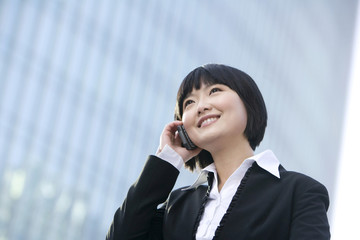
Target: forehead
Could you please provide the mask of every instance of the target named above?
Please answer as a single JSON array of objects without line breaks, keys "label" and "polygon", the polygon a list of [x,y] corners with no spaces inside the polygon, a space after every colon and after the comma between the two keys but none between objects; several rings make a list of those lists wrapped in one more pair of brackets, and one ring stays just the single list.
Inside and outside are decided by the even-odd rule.
[{"label": "forehead", "polygon": [[196,94],[196,92],[198,92],[202,90],[205,90],[215,84],[217,83],[207,83],[201,82],[199,87],[198,88],[194,86],[191,91],[189,91],[185,96],[184,94],[184,99],[185,99],[192,96]]}]

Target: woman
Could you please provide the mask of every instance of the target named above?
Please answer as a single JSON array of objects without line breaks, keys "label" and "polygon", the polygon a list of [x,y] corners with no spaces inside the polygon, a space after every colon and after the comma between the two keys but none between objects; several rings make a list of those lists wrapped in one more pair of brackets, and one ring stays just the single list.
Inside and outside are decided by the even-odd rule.
[{"label": "woman", "polygon": [[[150,155],[137,182],[130,187],[127,197],[115,214],[113,222],[108,232],[107,239],[222,239],[270,240],[294,239],[330,239],[329,226],[326,213],[329,203],[327,190],[322,184],[303,174],[287,171],[280,165],[276,157],[270,150],[254,155],[254,150],[262,141],[267,123],[267,112],[261,93],[252,78],[240,70],[225,65],[209,64],[195,69],[186,76],[181,85],[178,92],[175,114],[176,121],[165,126],[160,139],[160,144],[155,157]],[[183,163],[192,171],[197,167],[202,169],[198,179],[192,186],[171,192]],[[198,147],[192,151],[183,147],[177,130],[178,125],[183,125],[192,141]]]}]

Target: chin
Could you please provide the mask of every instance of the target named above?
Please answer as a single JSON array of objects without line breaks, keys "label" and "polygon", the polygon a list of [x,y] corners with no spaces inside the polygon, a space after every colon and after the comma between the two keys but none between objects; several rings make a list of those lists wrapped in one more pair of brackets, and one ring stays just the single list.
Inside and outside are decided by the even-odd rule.
[{"label": "chin", "polygon": [[[204,136],[200,138],[196,139],[197,140],[193,142],[196,144],[199,147],[206,150],[210,147],[217,143],[221,137],[217,134],[215,135],[210,135]],[[198,144],[195,143],[196,141]]]}]

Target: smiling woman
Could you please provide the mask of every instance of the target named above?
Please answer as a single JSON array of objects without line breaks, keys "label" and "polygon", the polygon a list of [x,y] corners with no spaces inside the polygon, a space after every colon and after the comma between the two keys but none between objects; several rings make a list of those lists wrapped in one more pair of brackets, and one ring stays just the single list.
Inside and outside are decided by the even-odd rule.
[{"label": "smiling woman", "polygon": [[[225,85],[218,85],[220,84],[206,86],[204,83],[199,90],[194,90],[191,97],[185,99],[185,103],[184,113],[182,119],[184,126],[195,143],[202,149],[221,148],[229,146],[230,142],[224,140],[235,140],[238,136],[240,141],[236,143],[238,146],[243,142],[250,147],[248,141],[243,141],[245,138],[243,134],[244,133],[247,121],[247,114],[243,103],[236,93]],[[214,145],[212,144],[221,136],[225,137],[218,143]],[[191,101],[191,104],[186,104],[190,101]]]},{"label": "smiling woman", "polygon": [[[208,64],[195,69],[187,75],[180,86],[178,93],[174,121],[166,125],[161,135],[159,147],[157,153],[149,157],[139,178],[130,188],[122,206],[117,210],[106,239],[242,239],[246,240],[265,239],[290,240],[303,239],[314,239],[321,240],[330,239],[329,227],[327,216],[329,201],[327,190],[322,184],[311,178],[302,174],[285,170],[271,150],[254,155],[254,150],[262,141],[267,123],[267,114],[265,104],[257,85],[249,75],[235,68],[217,64]],[[183,163],[191,170],[197,167],[201,169],[200,177],[192,186],[172,191]],[[183,147],[177,128],[181,124],[197,147],[191,151]]]},{"label": "smiling woman", "polygon": [[[234,128],[226,127],[224,131],[236,131],[240,129],[245,122],[246,127],[238,136],[242,137],[244,134],[247,139],[244,143],[248,145],[254,150],[262,141],[267,123],[267,113],[265,104],[262,95],[253,79],[247,74],[233,67],[215,64],[208,64],[195,69],[186,76],[178,91],[175,115],[176,120],[183,120],[186,128],[187,122],[184,120],[189,114],[183,114],[184,111],[187,112],[185,106],[187,106],[189,101],[194,102],[191,97],[198,92],[202,85],[205,91],[209,91],[209,98],[214,102],[218,102],[225,97],[223,105],[228,104],[236,103],[233,109],[229,109],[229,113],[233,115],[240,113],[234,120],[223,121],[225,125],[234,124]],[[213,162],[213,156],[203,149],[201,153],[189,161],[186,162],[186,166],[191,170],[195,169],[197,163],[202,169]],[[225,95],[219,93],[214,95],[214,90],[219,91],[225,91]],[[222,142],[220,139],[214,143],[218,146]],[[210,113],[205,109],[206,115]],[[203,107],[201,104],[199,107]]]}]

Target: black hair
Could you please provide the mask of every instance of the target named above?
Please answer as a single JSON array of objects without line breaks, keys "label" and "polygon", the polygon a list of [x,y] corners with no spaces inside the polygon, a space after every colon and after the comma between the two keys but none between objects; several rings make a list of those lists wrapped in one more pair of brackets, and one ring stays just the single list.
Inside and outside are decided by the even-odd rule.
[{"label": "black hair", "polygon": [[[247,123],[244,134],[253,150],[259,145],[263,138],[267,124],[267,110],[261,93],[254,80],[246,73],[236,68],[220,64],[208,64],[197,68],[192,71],[185,77],[180,86],[177,95],[177,100],[175,110],[175,120],[182,120],[183,110],[183,100],[191,93],[193,89],[200,89],[202,83],[207,85],[222,84],[227,86],[237,93],[244,104],[247,114]],[[211,154],[207,150],[202,150],[199,154],[190,160],[185,164],[191,171],[195,169],[197,164],[200,168],[204,168],[213,162]]]}]

